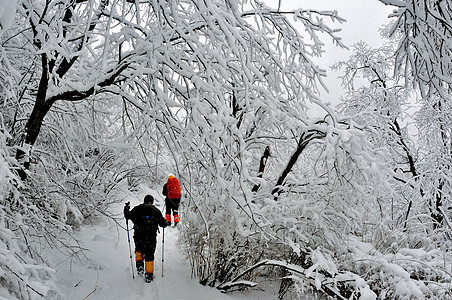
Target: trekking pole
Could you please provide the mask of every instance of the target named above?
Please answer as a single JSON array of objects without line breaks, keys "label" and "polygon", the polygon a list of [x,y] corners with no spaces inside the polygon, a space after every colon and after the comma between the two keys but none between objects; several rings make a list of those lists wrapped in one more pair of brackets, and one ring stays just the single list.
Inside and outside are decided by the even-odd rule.
[{"label": "trekking pole", "polygon": [[163,228],[162,237],[162,278],[164,275],[164,236],[165,228]]},{"label": "trekking pole", "polygon": [[[162,278],[164,275],[164,237],[165,227],[163,227],[162,234]],[[163,211],[165,210],[166,202],[163,207]]]},{"label": "trekking pole", "polygon": [[[131,248],[130,238],[129,231],[128,220],[126,217],[126,225],[128,241],[129,251],[131,266],[132,275],[133,279],[135,279],[133,267],[132,253]],[[128,203],[130,203],[129,201]]]}]

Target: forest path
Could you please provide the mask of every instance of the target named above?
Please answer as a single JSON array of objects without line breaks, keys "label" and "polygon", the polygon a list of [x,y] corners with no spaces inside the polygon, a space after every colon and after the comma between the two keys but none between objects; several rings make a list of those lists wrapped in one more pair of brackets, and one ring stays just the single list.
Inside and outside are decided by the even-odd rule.
[{"label": "forest path", "polygon": [[[52,259],[56,270],[57,284],[67,299],[123,299],[132,300],[136,299],[207,300],[228,300],[257,299],[239,292],[231,294],[223,294],[216,289],[199,285],[197,278],[191,278],[191,269],[189,264],[182,256],[177,242],[178,232],[178,227],[166,228],[164,232],[164,273],[162,278],[162,228],[157,238],[158,242],[155,254],[155,280],[150,283],[145,283],[143,276],[137,276],[135,268],[135,263],[133,258],[133,267],[135,274],[135,279],[132,278],[131,264],[127,239],[127,231],[120,227],[111,220],[105,220],[89,225],[85,225],[75,234],[80,241],[82,248],[87,249],[86,256],[81,259],[68,259],[57,253]],[[126,200],[131,202],[131,207],[138,205],[146,193],[154,194],[156,206],[161,210],[163,206],[163,197],[156,191],[149,189],[139,199],[131,194]],[[130,234],[132,253],[134,248],[133,239],[133,230]],[[118,207],[118,213],[122,214],[123,207]],[[183,218],[179,226],[183,226]],[[132,228],[131,221],[128,228]]]}]

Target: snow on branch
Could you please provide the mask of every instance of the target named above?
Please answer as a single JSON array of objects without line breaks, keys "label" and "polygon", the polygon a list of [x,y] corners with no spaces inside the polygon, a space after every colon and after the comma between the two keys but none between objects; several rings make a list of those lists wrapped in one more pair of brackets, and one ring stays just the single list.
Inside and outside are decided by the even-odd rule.
[{"label": "snow on branch", "polygon": [[413,78],[412,82],[414,86],[418,87],[423,97],[429,97],[434,94],[438,94],[445,98],[448,90],[452,83],[452,50],[450,42],[452,38],[452,7],[450,1],[427,0],[427,1],[408,0],[404,1],[388,0],[379,0],[386,5],[392,5],[399,8],[390,16],[397,18],[389,31],[388,36],[398,38],[400,42],[396,51],[396,59],[395,74],[401,73],[410,74]]},{"label": "snow on branch", "polygon": [[[325,294],[336,297],[339,299],[347,299],[342,295],[340,290],[336,287],[337,283],[341,281],[348,282],[352,280],[353,276],[342,274],[328,277],[322,273],[314,272],[310,272],[311,268],[307,270],[298,265],[291,264],[283,261],[266,259],[268,260],[263,260],[248,268],[240,273],[230,281],[221,284],[216,288],[225,291],[235,287],[254,287],[258,284],[256,283],[248,281],[238,280],[245,275],[260,267],[269,266],[281,267],[290,272],[302,276],[309,284]],[[335,277],[342,278],[336,281]]]},{"label": "snow on branch", "polygon": [[134,60],[135,56],[129,55],[128,59],[124,59],[114,68],[94,83],[91,83],[88,87],[72,84],[67,81],[68,87],[59,88],[56,92],[50,93],[46,101],[49,103],[53,103],[58,100],[75,101],[82,100],[94,94],[96,87],[102,88],[111,86],[117,79],[122,73],[125,70],[129,67],[129,65],[135,62]]}]

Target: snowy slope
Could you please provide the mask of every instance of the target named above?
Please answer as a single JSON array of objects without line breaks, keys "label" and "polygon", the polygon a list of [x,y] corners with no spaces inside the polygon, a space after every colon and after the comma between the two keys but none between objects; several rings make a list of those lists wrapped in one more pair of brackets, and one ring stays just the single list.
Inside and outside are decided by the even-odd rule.
[{"label": "snowy slope", "polygon": [[[178,228],[165,228],[165,250],[164,273],[162,278],[162,230],[158,236],[155,264],[155,280],[151,283],[145,283],[143,277],[135,275],[135,279],[132,278],[131,267],[126,231],[110,220],[83,227],[77,234],[81,241],[81,247],[87,249],[86,257],[81,260],[77,259],[67,260],[61,254],[55,253],[53,259],[57,271],[58,285],[67,299],[156,299],[187,300],[191,299],[204,300],[212,300],[217,299],[221,300],[260,299],[271,299],[271,298],[253,295],[247,296],[241,293],[223,294],[216,289],[200,285],[196,278],[191,278],[191,270],[189,265],[182,257],[177,244]],[[163,198],[156,191],[148,190],[156,199],[157,206],[162,210]],[[140,203],[145,194],[139,199],[131,195],[130,199],[132,207]],[[133,232],[131,232],[131,244],[133,252]],[[118,213],[122,213],[122,206],[118,208]]]}]

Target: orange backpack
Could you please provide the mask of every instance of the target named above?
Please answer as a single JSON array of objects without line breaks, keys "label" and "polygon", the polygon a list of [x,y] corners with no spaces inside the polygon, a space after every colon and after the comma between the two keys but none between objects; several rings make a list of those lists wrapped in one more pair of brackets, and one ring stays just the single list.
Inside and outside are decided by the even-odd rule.
[{"label": "orange backpack", "polygon": [[181,190],[180,185],[178,179],[173,176],[171,176],[168,178],[167,185],[168,198],[173,199],[175,199],[180,198],[181,194]]}]

